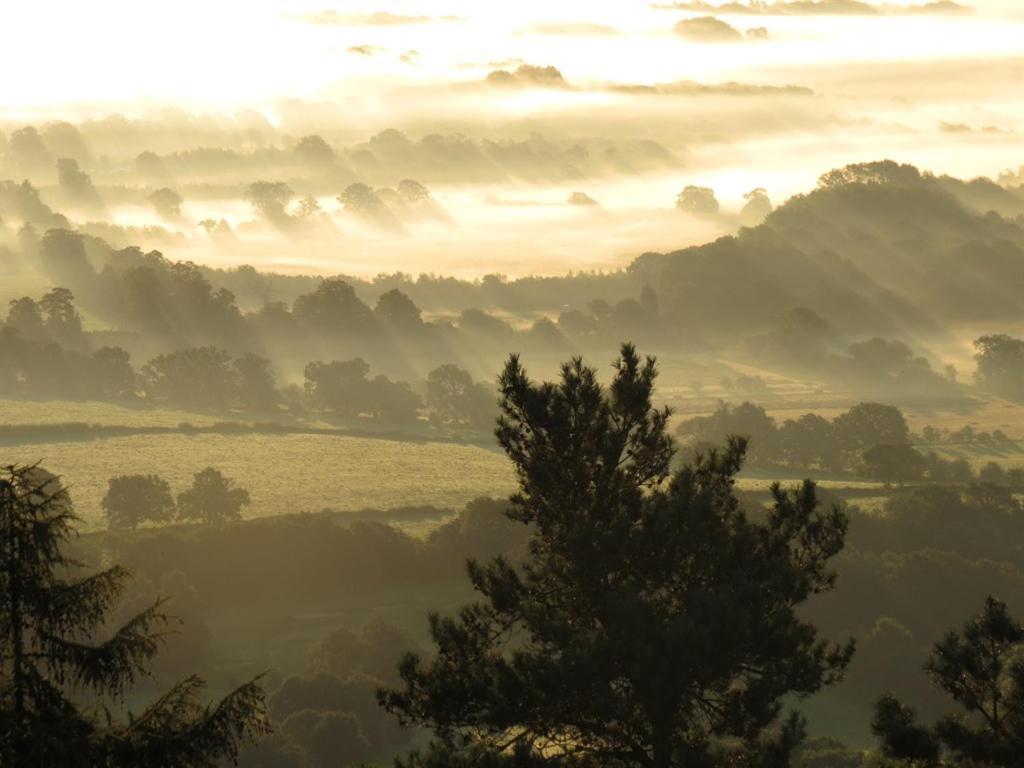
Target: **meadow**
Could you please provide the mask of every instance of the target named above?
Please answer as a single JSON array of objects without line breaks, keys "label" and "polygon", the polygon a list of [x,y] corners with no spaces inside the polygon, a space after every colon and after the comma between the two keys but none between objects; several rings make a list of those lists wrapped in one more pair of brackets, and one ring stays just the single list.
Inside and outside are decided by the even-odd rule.
[{"label": "meadow", "polygon": [[63,400],[22,400],[0,399],[0,425],[22,426],[73,423],[107,426],[155,427],[177,427],[185,422],[195,426],[208,426],[225,419],[211,415],[170,408],[129,407],[106,402]]},{"label": "meadow", "polygon": [[410,442],[358,437],[310,435],[267,435],[167,434],[108,438],[101,441],[37,443],[6,448],[4,462],[38,462],[66,480],[85,531],[106,528],[101,503],[111,475],[159,473],[177,493],[188,487],[194,473],[213,465],[250,492],[252,503],[242,511],[245,518],[318,511],[327,507],[336,510],[386,509],[426,504],[456,510],[475,497],[505,495],[515,487],[512,468],[502,454],[479,447],[446,443]]}]

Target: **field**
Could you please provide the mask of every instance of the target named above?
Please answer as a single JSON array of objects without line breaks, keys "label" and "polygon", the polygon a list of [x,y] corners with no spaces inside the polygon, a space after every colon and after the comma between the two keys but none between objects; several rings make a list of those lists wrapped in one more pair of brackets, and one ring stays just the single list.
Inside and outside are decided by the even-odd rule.
[{"label": "field", "polygon": [[83,423],[107,426],[158,427],[175,427],[184,422],[197,426],[209,426],[225,418],[175,409],[133,408],[104,402],[49,400],[45,401],[0,399],[0,425],[29,425],[67,423]]},{"label": "field", "polygon": [[339,510],[380,509],[419,505],[458,508],[476,496],[508,494],[515,484],[511,467],[502,454],[478,447],[441,443],[418,443],[359,437],[294,435],[195,435],[173,434],[120,437],[96,441],[40,443],[4,449],[3,463],[39,462],[65,479],[85,530],[105,528],[100,503],[111,475],[156,473],[167,479],[176,493],[188,487],[193,474],[208,466],[216,467],[250,492],[253,503],[242,512],[247,517],[315,511],[328,507]]}]

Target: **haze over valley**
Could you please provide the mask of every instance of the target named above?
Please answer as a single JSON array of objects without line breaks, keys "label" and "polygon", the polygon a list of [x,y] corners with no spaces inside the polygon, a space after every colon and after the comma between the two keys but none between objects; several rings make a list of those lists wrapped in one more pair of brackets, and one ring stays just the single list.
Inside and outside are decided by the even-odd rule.
[{"label": "haze over valley", "polygon": [[95,768],[916,768],[1019,768],[1024,736],[1024,9],[1017,0],[672,0],[649,3],[290,0],[148,3],[38,1],[0,10],[0,70],[8,74],[0,103],[0,766]]}]

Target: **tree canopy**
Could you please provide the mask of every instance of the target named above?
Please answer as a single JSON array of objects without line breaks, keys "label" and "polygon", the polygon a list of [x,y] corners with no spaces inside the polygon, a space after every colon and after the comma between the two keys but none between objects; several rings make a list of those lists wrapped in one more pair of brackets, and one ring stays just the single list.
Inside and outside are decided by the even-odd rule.
[{"label": "tree canopy", "polygon": [[430,630],[438,652],[431,663],[409,654],[399,666],[404,688],[381,691],[381,702],[404,723],[432,727],[437,740],[430,754],[414,757],[409,765],[474,764],[530,763],[538,760],[567,765],[666,767],[715,764],[723,753],[752,764],[781,765],[803,733],[799,716],[782,717],[783,697],[809,695],[841,678],[853,646],[828,644],[796,611],[811,595],[831,589],[836,578],[828,563],[842,547],[847,521],[839,509],[821,509],[810,481],[792,493],[774,488],[774,505],[756,520],[744,513],[734,492],[734,478],[743,461],[745,442],[739,438],[673,473],[670,465],[675,447],[665,429],[670,412],[652,407],[656,364],[625,344],[607,389],[579,357],[563,365],[559,382],[534,384],[514,355],[500,376],[501,412],[496,436],[518,472],[519,488],[506,515],[531,530],[527,561],[517,565],[500,556],[487,564],[469,563],[470,580],[483,599],[450,617],[431,615]]}]

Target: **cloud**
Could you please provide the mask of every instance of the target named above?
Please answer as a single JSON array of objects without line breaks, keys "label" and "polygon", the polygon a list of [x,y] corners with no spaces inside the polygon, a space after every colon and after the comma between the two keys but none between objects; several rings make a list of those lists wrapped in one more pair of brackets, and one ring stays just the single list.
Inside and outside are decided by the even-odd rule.
[{"label": "cloud", "polygon": [[600,24],[584,22],[545,22],[532,24],[523,31],[530,34],[577,36],[611,36],[619,34],[618,30],[610,26]]},{"label": "cloud", "polygon": [[742,40],[743,36],[739,31],[727,23],[710,16],[687,19],[681,21],[675,25],[674,30],[680,36],[688,40],[696,42],[733,42]]},{"label": "cloud", "polygon": [[377,27],[398,26],[439,22],[460,21],[462,17],[452,16],[445,16],[437,17],[418,15],[404,15],[381,12],[347,14],[332,10],[325,10],[304,15],[301,19],[310,24],[322,26],[372,26]]},{"label": "cloud", "polygon": [[652,4],[651,8],[709,13],[759,15],[873,15],[963,14],[974,13],[972,8],[950,0],[937,0],[914,5],[875,4],[858,0],[777,0],[773,2],[737,2],[712,3],[705,0],[687,0],[666,4]]}]

